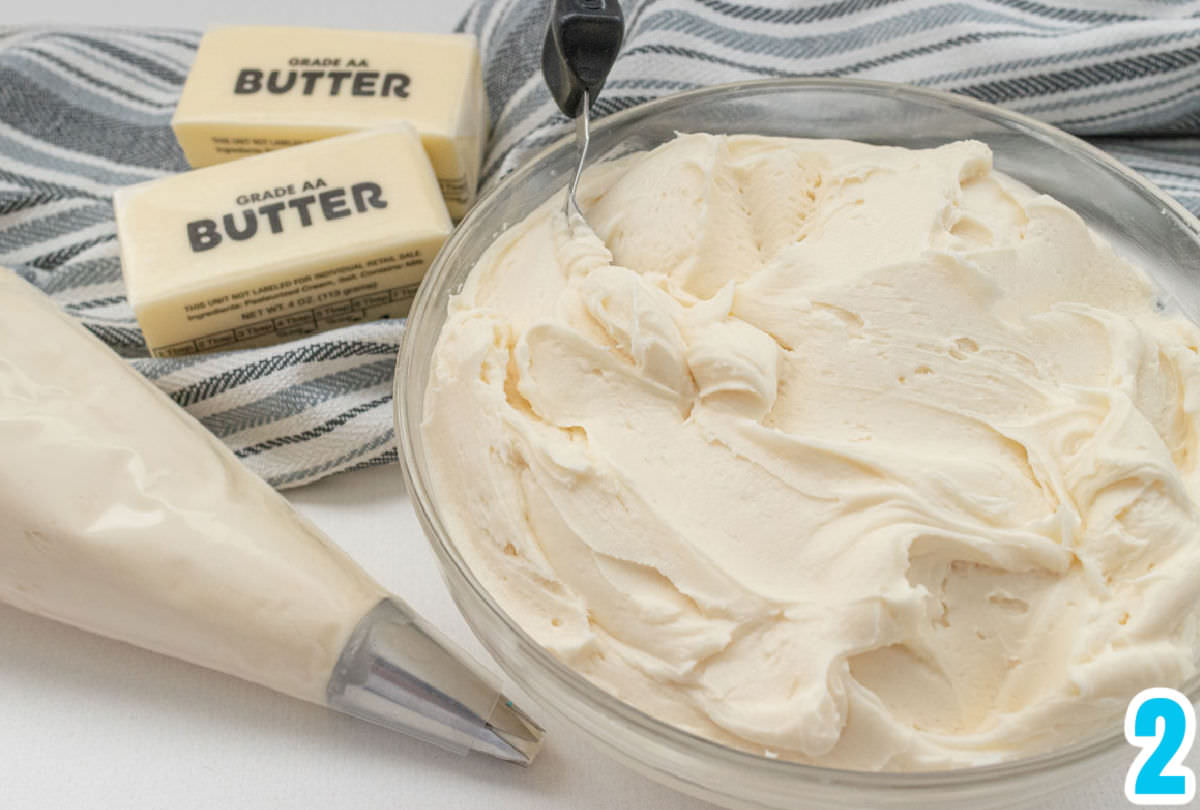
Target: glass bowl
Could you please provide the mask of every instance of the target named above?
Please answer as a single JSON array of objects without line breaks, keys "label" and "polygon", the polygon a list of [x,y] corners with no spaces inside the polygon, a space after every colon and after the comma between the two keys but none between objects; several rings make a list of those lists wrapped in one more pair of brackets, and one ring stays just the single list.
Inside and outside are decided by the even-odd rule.
[{"label": "glass bowl", "polygon": [[[395,382],[396,427],[407,485],[420,521],[438,557],[450,591],[470,626],[504,671],[545,709],[576,725],[605,752],[638,771],[673,788],[730,808],[993,808],[1035,804],[1092,776],[1126,768],[1132,756],[1116,717],[1110,730],[1052,752],[996,765],[923,773],[873,773],[835,769],[775,760],[732,749],[662,723],[600,689],[537,645],[501,608],[470,570],[443,524],[429,485],[428,452],[420,429],[432,353],[447,314],[448,301],[498,235],[563,187],[577,160],[574,142],[568,138],[538,154],[478,202],[442,249],[416,297],[400,351]],[[1200,223],[1177,203],[1097,149],[1050,126],[961,96],[885,83],[838,79],[782,79],[726,85],[670,96],[603,119],[593,127],[590,163],[654,147],[682,132],[745,133],[785,136],[842,138],[910,147],[927,147],[967,137],[985,141],[994,150],[996,167],[1074,208],[1127,258],[1150,272],[1165,293],[1194,321],[1200,310]],[[1200,682],[1183,687],[1195,702]]]}]

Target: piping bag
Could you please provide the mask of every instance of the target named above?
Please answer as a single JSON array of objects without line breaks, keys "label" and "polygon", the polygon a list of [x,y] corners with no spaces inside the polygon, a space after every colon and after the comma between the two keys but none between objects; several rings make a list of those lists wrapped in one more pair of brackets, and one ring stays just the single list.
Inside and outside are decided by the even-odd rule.
[{"label": "piping bag", "polygon": [[0,267],[0,602],[264,685],[462,753],[481,751],[511,762],[528,765],[540,748],[541,729],[501,695],[492,678],[396,597],[388,593],[193,418],[24,280]]}]

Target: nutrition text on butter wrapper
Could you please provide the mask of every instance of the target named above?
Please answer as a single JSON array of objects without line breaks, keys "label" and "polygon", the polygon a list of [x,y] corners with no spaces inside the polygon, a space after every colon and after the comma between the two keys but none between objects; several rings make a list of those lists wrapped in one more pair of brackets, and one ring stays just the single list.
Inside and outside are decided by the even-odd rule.
[{"label": "nutrition text on butter wrapper", "polygon": [[360,263],[336,267],[267,285],[183,304],[187,320],[196,324],[235,312],[243,324],[235,327],[205,333],[194,339],[153,349],[154,356],[173,356],[264,345],[358,322],[406,315],[420,283],[388,286],[395,271],[424,270],[429,260],[417,250],[406,254],[379,257]]}]

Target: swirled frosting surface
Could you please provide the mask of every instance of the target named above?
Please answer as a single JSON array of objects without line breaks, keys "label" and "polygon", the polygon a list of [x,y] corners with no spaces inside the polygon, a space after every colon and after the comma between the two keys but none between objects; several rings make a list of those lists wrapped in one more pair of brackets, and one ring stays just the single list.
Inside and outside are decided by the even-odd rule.
[{"label": "swirled frosting surface", "polygon": [[1178,686],[1196,672],[1200,575],[1196,459],[1200,329],[1162,310],[1147,279],[1065,206],[993,170],[989,148],[971,141],[920,151],[843,142],[693,134],[590,171],[580,197],[590,227],[567,228],[558,196],[502,235],[453,301],[434,356],[423,427],[437,502],[451,535],[482,582],[533,637],[599,686],[671,724],[764,755],[859,769],[937,769],[987,763],[1048,749],[1118,721],[1128,697],[1146,685]]}]

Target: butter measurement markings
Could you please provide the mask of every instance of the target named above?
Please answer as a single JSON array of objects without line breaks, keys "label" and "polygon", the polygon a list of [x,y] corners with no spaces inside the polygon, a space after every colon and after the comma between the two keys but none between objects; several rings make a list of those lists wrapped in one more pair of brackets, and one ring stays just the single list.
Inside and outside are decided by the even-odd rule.
[{"label": "butter measurement markings", "polygon": [[[246,325],[211,333],[192,340],[169,345],[155,351],[160,356],[175,356],[228,347],[269,336],[292,337],[313,333],[325,328],[368,320],[368,311],[391,304],[411,303],[420,283],[411,283],[358,296],[332,304],[327,304]],[[385,269],[401,269],[412,265],[411,260],[390,265]],[[390,317],[390,313],[385,313],[379,317]]]}]

